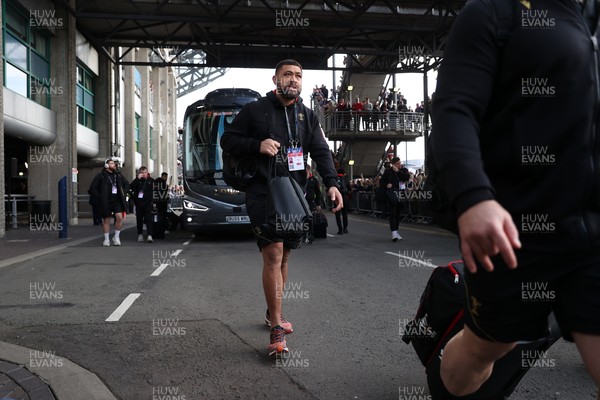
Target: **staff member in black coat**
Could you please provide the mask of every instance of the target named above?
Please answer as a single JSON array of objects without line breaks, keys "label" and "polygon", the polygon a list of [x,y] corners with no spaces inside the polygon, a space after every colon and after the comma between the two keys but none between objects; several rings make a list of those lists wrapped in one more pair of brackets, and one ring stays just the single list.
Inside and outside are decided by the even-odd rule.
[{"label": "staff member in black coat", "polygon": [[403,167],[399,157],[394,157],[391,161],[391,167],[384,172],[380,181],[380,187],[386,191],[386,199],[388,203],[389,217],[389,224],[392,235],[392,241],[396,242],[402,238],[398,231],[401,213],[403,205],[399,198],[395,198],[396,193],[400,193],[403,184],[410,179],[410,174],[407,168]]},{"label": "staff member in black coat", "polygon": [[116,247],[121,245],[120,234],[123,218],[125,217],[126,203],[126,192],[124,188],[128,187],[128,181],[122,176],[118,170],[114,160],[109,157],[105,162],[103,171],[95,176],[91,184],[88,192],[97,200],[98,207],[103,220],[103,232],[104,236],[103,247],[110,247],[110,222],[114,217],[115,223],[115,231],[113,239],[113,243]]},{"label": "staff member in black coat", "polygon": [[150,177],[147,167],[143,166],[139,169],[137,178],[130,184],[130,192],[136,208],[136,220],[137,226],[138,242],[143,242],[143,225],[145,222],[147,229],[147,243],[153,243],[153,228],[152,211],[155,198],[154,192],[155,184],[154,179]]}]

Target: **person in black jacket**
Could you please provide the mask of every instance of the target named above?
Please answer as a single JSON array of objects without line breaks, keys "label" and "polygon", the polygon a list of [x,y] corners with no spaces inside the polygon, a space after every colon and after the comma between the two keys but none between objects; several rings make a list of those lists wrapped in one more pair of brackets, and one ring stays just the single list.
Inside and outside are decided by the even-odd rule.
[{"label": "person in black jacket", "polygon": [[[458,397],[475,392],[491,374],[495,362],[512,349],[517,341],[539,339],[547,334],[547,316],[553,310],[564,338],[575,341],[585,364],[596,384],[600,387],[600,215],[600,88],[598,8],[596,0],[578,1],[511,2],[507,0],[478,0],[467,3],[456,20],[446,44],[433,104],[432,154],[440,184],[450,200],[456,216],[461,251],[466,268],[466,285],[469,289],[464,329],[445,346],[441,363],[441,377],[447,391]],[[503,16],[513,16],[508,39],[501,40]],[[572,171],[577,171],[578,184],[562,191],[560,183],[570,180]],[[535,297],[553,300],[530,301]]]},{"label": "person in black jacket", "polygon": [[392,235],[392,241],[396,242],[402,238],[398,231],[402,209],[404,205],[398,195],[403,187],[404,183],[409,180],[410,174],[407,168],[403,167],[401,160],[397,157],[392,158],[390,168],[386,169],[380,180],[380,186],[385,192],[389,215],[389,224]]},{"label": "person in black jacket", "polygon": [[95,176],[90,186],[88,193],[96,200],[99,211],[103,219],[103,229],[104,237],[103,246],[106,247],[110,246],[110,222],[114,217],[115,225],[115,231],[113,239],[113,243],[116,247],[121,245],[120,234],[123,219],[125,215],[126,205],[126,189],[128,186],[128,182],[120,173],[117,168],[115,161],[110,158],[105,161],[103,171]]},{"label": "person in black jacket", "polygon": [[348,212],[350,200],[350,196],[351,186],[350,181],[346,174],[343,168],[338,169],[337,181],[340,192],[342,196],[344,207],[340,210],[335,213],[336,222],[338,229],[337,235],[341,235],[348,232]]},{"label": "person in black jacket", "polygon": [[310,109],[303,105],[299,96],[302,88],[302,67],[297,61],[289,59],[278,62],[273,79],[276,88],[265,97],[245,105],[240,111],[230,126],[226,128],[221,140],[223,150],[235,155],[253,156],[257,167],[256,174],[246,190],[246,206],[263,260],[263,287],[268,309],[265,320],[268,326],[272,326],[268,350],[269,356],[278,356],[288,351],[284,334],[293,332],[292,325],[282,317],[282,292],[287,278],[290,250],[298,248],[302,241],[302,236],[295,238],[284,238],[266,224],[266,203],[268,179],[268,166],[274,156],[286,158],[288,148],[302,147],[302,165],[290,172],[301,187],[305,187],[306,175],[305,168],[308,152],[317,165],[317,169],[327,189],[328,196],[335,205],[334,212],[343,207],[341,195],[337,188],[335,171],[330,151],[317,117]]},{"label": "person in black jacket", "polygon": [[138,176],[130,183],[130,190],[131,196],[135,205],[135,209],[137,228],[138,242],[143,242],[143,225],[146,224],[147,232],[147,243],[153,243],[153,221],[152,216],[153,206],[156,199],[155,192],[155,183],[154,179],[150,177],[147,167],[143,166],[138,169]]}]

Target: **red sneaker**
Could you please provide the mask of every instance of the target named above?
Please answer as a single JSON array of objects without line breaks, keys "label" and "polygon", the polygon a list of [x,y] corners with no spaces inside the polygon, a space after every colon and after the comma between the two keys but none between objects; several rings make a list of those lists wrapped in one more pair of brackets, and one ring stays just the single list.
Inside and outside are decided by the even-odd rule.
[{"label": "red sneaker", "polygon": [[[292,323],[288,322],[281,314],[281,322],[280,326],[283,328],[285,333],[288,334],[292,333],[293,331]],[[267,309],[265,318],[265,322],[268,327],[271,327],[270,314],[268,309]]]},{"label": "red sneaker", "polygon": [[284,330],[279,324],[271,329],[270,336],[270,343],[268,347],[268,351],[269,357],[275,358],[285,353],[289,352],[286,342]]}]

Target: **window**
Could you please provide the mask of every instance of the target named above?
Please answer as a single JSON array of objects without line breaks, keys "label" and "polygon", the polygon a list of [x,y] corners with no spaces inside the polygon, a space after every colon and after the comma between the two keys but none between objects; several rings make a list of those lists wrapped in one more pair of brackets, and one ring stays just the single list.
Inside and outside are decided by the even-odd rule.
[{"label": "window", "polygon": [[81,64],[77,62],[77,76],[76,99],[78,119],[78,123],[91,129],[95,129],[95,108],[94,99],[95,79],[94,75]]},{"label": "window", "polygon": [[135,92],[139,98],[140,96],[141,98],[141,88],[142,80],[141,75],[137,67],[134,67],[134,78]]},{"label": "window", "polygon": [[4,86],[49,108],[51,95],[62,94],[62,90],[50,76],[50,38],[44,29],[31,25],[31,21],[26,10],[22,9],[18,4],[9,1],[2,3],[3,11],[3,57],[2,61],[4,65]]},{"label": "window", "polygon": [[136,150],[139,154],[140,150],[140,114],[139,116],[136,112],[135,117],[135,136]]}]

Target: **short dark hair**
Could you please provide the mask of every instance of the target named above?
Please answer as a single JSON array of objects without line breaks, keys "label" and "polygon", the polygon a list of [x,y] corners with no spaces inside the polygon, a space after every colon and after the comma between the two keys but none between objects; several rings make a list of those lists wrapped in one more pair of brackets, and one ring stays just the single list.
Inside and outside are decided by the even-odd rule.
[{"label": "short dark hair", "polygon": [[161,172],[161,177],[166,176],[168,176],[168,173],[164,172],[162,174]]},{"label": "short dark hair", "polygon": [[147,171],[148,170],[146,166],[141,166],[138,171],[140,172],[145,171]]},{"label": "short dark hair", "polygon": [[339,168],[337,171],[338,174],[345,174],[345,172],[344,168]]},{"label": "short dark hair", "polygon": [[392,157],[391,164],[397,163],[396,162],[400,161],[400,158],[398,157],[394,157],[393,159]]},{"label": "short dark hair", "polygon": [[286,65],[293,65],[299,67],[301,70],[302,68],[301,64],[297,61],[293,59],[286,59],[281,61],[276,65],[275,71],[276,75],[282,67]]}]

